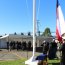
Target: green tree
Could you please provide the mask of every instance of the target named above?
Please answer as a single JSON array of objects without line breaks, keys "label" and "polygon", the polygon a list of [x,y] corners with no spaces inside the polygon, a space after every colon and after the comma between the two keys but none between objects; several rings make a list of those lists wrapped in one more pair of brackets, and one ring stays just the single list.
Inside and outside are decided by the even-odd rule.
[{"label": "green tree", "polygon": [[47,27],[44,31],[42,35],[46,37],[51,36],[51,33],[50,28]]},{"label": "green tree", "polygon": [[23,35],[25,34],[21,32],[21,35]]},{"label": "green tree", "polygon": [[17,35],[16,31],[14,34],[15,35]]},{"label": "green tree", "polygon": [[38,31],[38,36],[40,36],[40,31]]},{"label": "green tree", "polygon": [[6,32],[5,35],[7,35]]},{"label": "green tree", "polygon": [[31,32],[28,32],[28,36],[31,36]]}]

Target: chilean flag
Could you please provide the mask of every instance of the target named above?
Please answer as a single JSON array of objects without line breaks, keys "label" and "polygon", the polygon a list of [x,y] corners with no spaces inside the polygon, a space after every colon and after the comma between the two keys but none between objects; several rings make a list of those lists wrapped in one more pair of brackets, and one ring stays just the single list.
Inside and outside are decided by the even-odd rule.
[{"label": "chilean flag", "polygon": [[62,41],[62,34],[64,34],[65,32],[65,26],[64,17],[59,3],[58,0],[57,0],[56,9],[56,39],[57,37],[58,41]]}]

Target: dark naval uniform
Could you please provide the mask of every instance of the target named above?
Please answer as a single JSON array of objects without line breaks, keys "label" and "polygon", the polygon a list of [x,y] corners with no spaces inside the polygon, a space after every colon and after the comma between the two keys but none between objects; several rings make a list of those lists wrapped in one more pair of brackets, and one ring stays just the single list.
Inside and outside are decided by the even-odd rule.
[{"label": "dark naval uniform", "polygon": [[62,51],[61,61],[60,65],[65,65],[65,43],[63,43],[60,49],[60,51]]}]

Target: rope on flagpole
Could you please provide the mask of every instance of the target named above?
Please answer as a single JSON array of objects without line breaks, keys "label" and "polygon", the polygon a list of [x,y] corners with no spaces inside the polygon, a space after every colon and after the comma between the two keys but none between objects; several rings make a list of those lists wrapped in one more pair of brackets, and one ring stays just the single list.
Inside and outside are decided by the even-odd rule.
[{"label": "rope on flagpole", "polygon": [[26,0],[26,2],[27,14],[28,17],[27,17],[29,20],[30,13],[28,4],[28,0]]},{"label": "rope on flagpole", "polygon": [[26,0],[26,5],[28,10],[28,4],[27,0]]},{"label": "rope on flagpole", "polygon": [[37,19],[38,19],[40,8],[40,0],[39,0],[38,7],[37,15]]},{"label": "rope on flagpole", "polygon": [[[28,2],[28,0],[26,0],[26,4],[27,12],[28,21],[29,19],[29,13],[30,15],[29,11]],[[27,60],[28,58],[28,47],[27,50],[26,54],[27,52]]]}]

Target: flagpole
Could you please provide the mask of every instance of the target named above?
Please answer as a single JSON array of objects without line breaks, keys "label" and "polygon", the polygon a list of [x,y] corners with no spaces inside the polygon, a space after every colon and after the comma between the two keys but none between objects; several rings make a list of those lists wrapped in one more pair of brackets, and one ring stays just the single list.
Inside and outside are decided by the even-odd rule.
[{"label": "flagpole", "polygon": [[33,0],[33,54],[31,58],[29,60],[25,61],[25,64],[30,65],[37,65],[39,63],[37,62],[33,62],[35,54],[35,48],[36,36],[36,0]]},{"label": "flagpole", "polygon": [[36,36],[36,0],[33,0],[33,57],[35,54],[35,48]]}]

